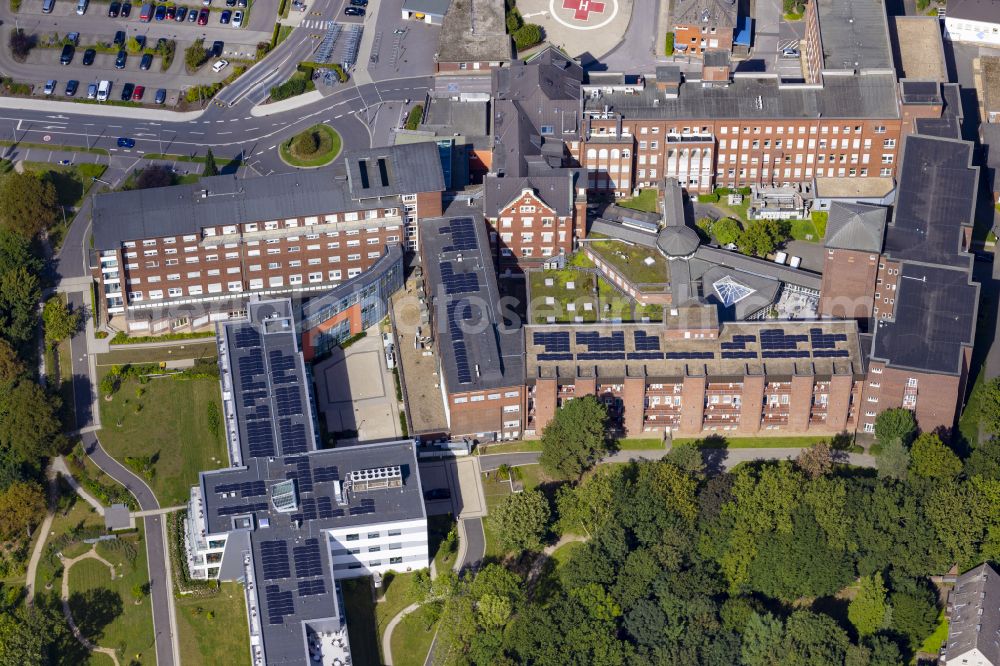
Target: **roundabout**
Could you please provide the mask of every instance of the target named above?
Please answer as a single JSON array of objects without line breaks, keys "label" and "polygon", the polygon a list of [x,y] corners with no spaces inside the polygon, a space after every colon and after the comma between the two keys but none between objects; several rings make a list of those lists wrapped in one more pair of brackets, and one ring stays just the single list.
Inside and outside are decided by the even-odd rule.
[{"label": "roundabout", "polygon": [[279,154],[282,161],[291,166],[303,168],[316,168],[328,165],[338,157],[342,149],[342,142],[340,134],[331,127],[325,124],[316,124],[280,143]]}]

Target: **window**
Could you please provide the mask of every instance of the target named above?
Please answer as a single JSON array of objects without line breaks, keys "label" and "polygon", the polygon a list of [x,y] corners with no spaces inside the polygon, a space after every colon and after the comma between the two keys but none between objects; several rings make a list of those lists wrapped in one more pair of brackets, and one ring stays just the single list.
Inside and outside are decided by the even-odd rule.
[{"label": "window", "polygon": [[397,564],[401,564],[404,558],[400,557],[390,557],[389,561],[390,565]]},{"label": "window", "polygon": [[381,549],[380,546],[371,546],[367,549],[369,553],[380,552]]},{"label": "window", "polygon": [[540,129],[541,135],[545,136],[554,134],[554,126],[550,125],[542,125]]},{"label": "window", "polygon": [[367,538],[370,539],[376,539],[380,537],[380,532],[371,532],[367,534]]},{"label": "window", "polygon": [[360,539],[359,534],[355,533],[351,534],[347,534],[346,536],[346,540],[349,541],[356,541]]},{"label": "window", "polygon": [[402,533],[401,529],[390,529],[392,530],[388,530],[387,535],[390,536],[400,536]]}]

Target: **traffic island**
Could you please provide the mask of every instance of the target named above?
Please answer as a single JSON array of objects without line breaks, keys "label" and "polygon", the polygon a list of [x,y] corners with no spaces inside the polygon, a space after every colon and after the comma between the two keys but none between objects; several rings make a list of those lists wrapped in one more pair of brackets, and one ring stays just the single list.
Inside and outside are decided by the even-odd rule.
[{"label": "traffic island", "polygon": [[283,142],[279,148],[279,155],[286,164],[297,167],[319,167],[327,165],[335,159],[341,151],[342,142],[339,133],[327,125],[317,124]]}]

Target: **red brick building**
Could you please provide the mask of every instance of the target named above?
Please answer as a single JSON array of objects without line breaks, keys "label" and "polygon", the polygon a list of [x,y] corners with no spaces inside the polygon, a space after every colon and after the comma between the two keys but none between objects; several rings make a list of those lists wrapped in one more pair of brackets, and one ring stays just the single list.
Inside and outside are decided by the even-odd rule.
[{"label": "red brick building", "polygon": [[738,18],[738,2],[727,0],[680,0],[671,4],[671,18],[673,25],[675,51],[681,54],[700,57],[706,50],[715,49],[732,51],[734,34]]},{"label": "red brick building", "polygon": [[382,257],[388,245],[401,244],[414,250],[420,242],[416,222],[419,217],[440,215],[444,179],[437,146],[428,143],[347,153],[345,166],[249,179],[221,176],[202,179],[198,184],[97,195],[94,207],[94,247],[97,259],[94,275],[104,296],[100,305],[107,321],[120,330],[157,334],[177,330],[194,330],[243,310],[247,296],[323,292],[364,272]]},{"label": "red brick building", "polygon": [[824,246],[825,251],[819,313],[824,316],[858,320],[867,331],[867,321],[872,318],[876,307],[876,286],[879,279],[880,256],[885,228],[887,210],[883,207],[835,202],[830,207]]}]

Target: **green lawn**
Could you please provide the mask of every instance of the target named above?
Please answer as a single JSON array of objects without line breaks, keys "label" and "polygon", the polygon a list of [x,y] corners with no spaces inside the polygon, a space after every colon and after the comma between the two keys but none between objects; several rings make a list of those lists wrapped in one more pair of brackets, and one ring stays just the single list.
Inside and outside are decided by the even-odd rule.
[{"label": "green lawn", "polygon": [[189,359],[214,359],[217,355],[217,347],[215,341],[204,341],[195,340],[166,347],[150,348],[130,348],[126,346],[114,347],[109,353],[97,355],[97,366],[109,366],[114,364],[147,363],[156,363],[174,360]]},{"label": "green lawn", "polygon": [[452,550],[443,547],[443,542],[450,531],[456,528],[456,522],[452,514],[428,516],[429,548],[431,557],[438,572],[443,572],[452,567],[457,557],[458,543],[456,538]]},{"label": "green lawn", "polygon": [[648,317],[652,321],[663,321],[663,306],[655,304],[642,305],[637,303],[635,309],[635,318],[640,321],[642,317]]},{"label": "green lawn", "polygon": [[620,319],[624,321],[630,321],[634,319],[632,308],[634,301],[617,290],[608,280],[599,276],[597,280],[598,288],[598,295],[597,299],[600,311],[600,318],[606,321],[614,319]]},{"label": "green lawn", "polygon": [[53,185],[56,191],[58,204],[63,208],[64,216],[48,230],[50,242],[57,251],[60,246],[72,221],[76,210],[93,183],[92,177],[100,177],[108,167],[102,165],[87,163],[72,165],[61,165],[42,162],[24,162],[23,166],[26,172],[36,174]]},{"label": "green lawn", "polygon": [[180,647],[180,659],[182,664],[211,666],[227,663],[243,663],[249,660],[249,639],[244,589],[242,585],[235,583],[223,583],[218,594],[211,597],[178,596],[175,601]]},{"label": "green lawn", "polygon": [[542,451],[542,445],[540,440],[520,440],[522,441],[505,442],[501,443],[479,444],[475,450],[475,454],[480,455],[488,455],[504,453]]},{"label": "green lawn", "polygon": [[641,189],[639,195],[630,199],[623,199],[616,202],[619,206],[635,210],[654,213],[658,212],[658,204],[659,194],[656,188]]},{"label": "green lawn", "polygon": [[790,234],[793,239],[798,240],[812,242],[821,242],[824,240],[828,214],[823,211],[818,211],[813,213],[810,219],[794,220],[790,220]]},{"label": "green lawn", "polygon": [[344,601],[344,611],[347,625],[353,665],[358,666],[378,666],[382,663],[376,630],[375,604],[372,599],[370,588],[370,579],[366,577],[346,580],[342,582]]},{"label": "green lawn", "polygon": [[377,635],[380,640],[388,623],[404,608],[417,601],[417,597],[412,582],[414,576],[413,572],[390,575],[384,575],[382,586],[377,591],[377,601],[375,610],[376,626]]},{"label": "green lawn", "polygon": [[[317,124],[292,137],[280,145],[279,152],[281,159],[292,166],[303,167],[316,167],[323,166],[333,161],[340,153],[342,144],[340,135],[332,128],[324,124]],[[299,136],[313,132],[317,139],[317,150],[311,154],[302,154],[298,151],[295,143]]]},{"label": "green lawn", "polygon": [[[482,483],[487,509],[487,513],[498,505],[503,498],[511,493],[510,484],[506,481],[499,480],[496,473],[484,473]],[[491,522],[487,516],[483,520],[483,526],[486,545],[484,555],[486,559],[502,559],[506,553],[500,548],[497,534],[492,530]]]},{"label": "green lawn", "polygon": [[787,448],[808,447],[819,442],[828,442],[830,437],[811,436],[793,437],[767,437],[720,438],[722,442],[708,438],[679,438],[672,440],[674,445],[684,443],[694,443],[706,448]]},{"label": "green lawn", "polygon": [[554,550],[551,556],[556,562],[556,566],[557,568],[563,565],[569,557],[572,552],[584,546],[584,542],[576,541],[571,541],[566,543],[565,543]]},{"label": "green lawn", "polygon": [[[46,538],[50,542],[76,528],[102,528],[105,520],[88,504],[65,486],[58,510],[54,516],[50,531]],[[42,592],[51,584],[58,593],[59,580],[56,576],[56,570],[59,566],[57,557],[49,557],[49,545],[47,544],[39,561],[35,581],[37,591]],[[71,557],[86,551],[90,547],[82,545],[62,549],[64,555]]]},{"label": "green lawn", "polygon": [[391,641],[394,666],[423,666],[435,634],[437,625],[437,617],[429,606],[424,606],[403,618],[394,630]]},{"label": "green lawn", "polygon": [[618,445],[621,450],[665,450],[664,441],[660,438],[626,438],[618,440]]},{"label": "green lawn", "polygon": [[112,581],[107,566],[93,559],[81,560],[69,569],[70,605],[74,619],[88,637],[100,646],[117,650],[120,660],[142,664],[155,664],[155,651],[150,596],[145,596],[137,605],[131,591],[136,584],[145,585],[149,583],[145,546],[140,525],[137,535],[120,536],[126,547],[110,542],[102,542],[96,546],[98,554],[113,564],[116,570],[116,577]]},{"label": "green lawn", "polygon": [[[648,284],[662,285],[669,282],[669,270],[666,259],[658,252],[652,249],[637,245],[632,245],[616,240],[600,240],[588,243],[588,247],[627,279],[637,285]],[[591,236],[600,238],[599,233]],[[652,259],[652,263],[648,263],[648,259]]]},{"label": "green lawn", "polygon": [[[125,380],[111,401],[100,400],[102,427],[100,437],[103,445],[108,452],[123,462],[126,456],[154,458],[154,474],[149,484],[163,506],[182,504],[187,500],[191,486],[197,484],[199,472],[225,466],[228,458],[223,436],[215,437],[208,431],[208,402],[213,401],[221,408],[220,388],[217,379],[199,379],[181,380],[170,378],[152,379],[142,387],[145,392],[141,398],[137,397],[138,382],[134,379]],[[135,412],[141,404],[141,411]]]}]

